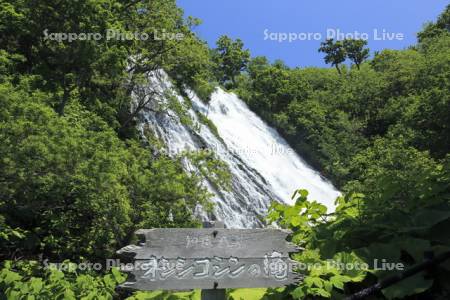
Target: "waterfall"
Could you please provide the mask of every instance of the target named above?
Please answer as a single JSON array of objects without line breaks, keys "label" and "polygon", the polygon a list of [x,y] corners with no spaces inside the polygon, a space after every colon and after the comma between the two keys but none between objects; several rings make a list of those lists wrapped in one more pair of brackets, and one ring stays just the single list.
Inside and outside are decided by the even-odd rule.
[{"label": "waterfall", "polygon": [[[142,133],[149,128],[164,144],[170,156],[185,151],[196,151],[208,149],[215,152],[216,156],[227,164],[232,176],[231,187],[229,191],[219,189],[205,179],[204,184],[213,195],[211,201],[215,204],[214,211],[208,214],[202,212],[202,219],[217,219],[225,222],[227,227],[236,228],[252,228],[262,226],[264,217],[272,201],[290,203],[292,194],[297,188],[308,189],[310,199],[315,200],[327,206],[330,211],[334,210],[334,200],[339,194],[332,184],[315,171],[300,157],[295,152],[277,132],[266,124],[254,113],[235,94],[226,92],[219,88],[212,94],[210,104],[204,104],[192,91],[187,91],[190,103],[177,94],[166,74],[160,71],[159,76],[152,76],[149,85],[160,92],[158,103],[168,103],[168,92],[181,104],[186,107],[186,114],[192,121],[191,125],[185,124],[170,106],[161,111],[154,111],[155,100],[149,103],[139,116],[138,126]],[[217,128],[219,138],[210,128],[199,120],[199,114],[202,114],[211,120]],[[191,169],[195,167],[187,161],[185,167]]]}]

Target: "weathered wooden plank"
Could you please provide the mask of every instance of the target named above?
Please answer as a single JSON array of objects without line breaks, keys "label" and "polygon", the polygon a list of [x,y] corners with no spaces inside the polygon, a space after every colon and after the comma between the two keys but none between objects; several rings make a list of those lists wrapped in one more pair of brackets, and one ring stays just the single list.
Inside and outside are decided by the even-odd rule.
[{"label": "weathered wooden plank", "polygon": [[122,271],[131,272],[132,276],[120,287],[141,290],[156,290],[160,289],[177,290],[181,290],[197,288],[204,289],[244,288],[265,287],[278,287],[296,283],[301,280],[300,276],[292,270],[297,266],[297,263],[289,258],[280,257],[276,254],[262,258],[232,258],[226,259],[217,257],[213,258],[185,259],[158,259],[154,257],[147,260],[139,260],[135,262],[133,267]]},{"label": "weathered wooden plank", "polygon": [[275,229],[240,229],[205,228],[201,229],[143,229],[136,232],[145,241],[137,245],[131,245],[123,248],[117,252],[134,258],[134,264],[129,265],[124,271],[130,273],[128,280],[120,287],[139,290],[157,290],[161,289],[174,290],[199,289],[208,290],[217,290],[229,288],[277,287],[296,283],[301,280],[299,274],[294,271],[297,263],[289,258],[289,253],[296,252],[300,249],[293,244],[286,241],[289,232]]},{"label": "weathered wooden plank", "polygon": [[216,290],[211,289],[207,290],[202,290],[201,293],[201,300],[225,300],[226,298],[226,296],[225,289],[220,289]]},{"label": "weathered wooden plank", "polygon": [[[214,286],[213,289],[202,289],[201,292],[201,300],[225,300],[226,298],[226,289],[221,289]],[[204,222],[203,224],[203,228],[225,228],[225,226],[223,222],[217,221],[213,221],[215,222]]]},{"label": "weathered wooden plank", "polygon": [[146,259],[151,256],[169,258],[176,258],[180,257],[187,258],[212,257],[233,257],[246,258],[261,257],[274,251],[279,253],[283,256],[287,257],[289,253],[296,252],[300,249],[295,245],[286,241],[286,238],[289,232],[275,229],[232,229],[210,228],[197,229],[181,228],[165,228],[161,229],[142,229],[137,231],[136,234],[144,237],[145,243],[138,246],[127,246],[118,251],[119,254],[129,255],[135,259]]}]

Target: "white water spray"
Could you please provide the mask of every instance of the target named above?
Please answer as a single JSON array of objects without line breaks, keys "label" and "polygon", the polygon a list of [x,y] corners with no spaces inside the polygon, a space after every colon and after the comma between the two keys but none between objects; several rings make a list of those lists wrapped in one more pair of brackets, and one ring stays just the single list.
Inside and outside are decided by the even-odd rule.
[{"label": "white water spray", "polygon": [[[218,219],[224,221],[227,227],[242,228],[260,227],[263,223],[261,219],[266,215],[268,207],[273,200],[290,203],[292,193],[299,188],[307,189],[309,193],[309,199],[315,200],[327,206],[330,211],[334,210],[334,200],[340,194],[328,181],[304,162],[275,130],[267,125],[255,114],[236,95],[217,89],[213,94],[209,107],[205,104],[192,92],[188,93],[192,103],[192,108],[187,111],[195,125],[193,129],[181,122],[174,112],[170,110],[158,113],[151,109],[144,110],[140,115],[139,128],[143,131],[145,127],[150,128],[158,138],[164,142],[169,153],[179,153],[184,150],[195,151],[209,149],[214,151],[219,159],[227,163],[232,176],[232,187],[231,191],[218,190],[209,182],[205,179],[204,184],[214,195],[212,200],[216,205],[212,215],[203,215],[204,219]],[[167,76],[162,74],[159,80],[151,79],[152,84],[161,91],[171,91],[180,102],[185,101],[182,97],[176,94]],[[198,112],[206,115],[217,127],[220,137],[216,137],[208,127],[199,121]],[[193,168],[188,162],[186,168]]]}]

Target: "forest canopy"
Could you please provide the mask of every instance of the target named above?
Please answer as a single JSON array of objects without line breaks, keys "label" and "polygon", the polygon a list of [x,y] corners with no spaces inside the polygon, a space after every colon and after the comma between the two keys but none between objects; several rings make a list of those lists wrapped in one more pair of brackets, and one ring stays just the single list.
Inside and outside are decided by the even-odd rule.
[{"label": "forest canopy", "polygon": [[[265,57],[254,57],[248,64],[246,71],[239,77],[235,90],[255,112],[278,130],[301,155],[335,183],[344,194],[337,202],[336,213],[326,213],[326,207],[315,201],[321,199],[307,199],[308,191],[300,190],[293,196],[296,201],[294,206],[274,204],[268,219],[294,231],[293,239],[306,249],[297,259],[317,263],[324,267],[304,272],[306,279],[299,287],[292,289],[291,296],[297,299],[340,299],[392,276],[395,272],[374,271],[345,273],[340,270],[326,268],[328,260],[354,262],[361,261],[373,266],[374,259],[381,256],[410,267],[423,262],[427,255],[434,257],[442,253],[449,256],[450,235],[447,229],[450,223],[450,24],[449,5],[436,22],[428,24],[418,35],[419,43],[404,50],[382,50],[369,59],[365,44],[350,40],[340,41],[326,40],[318,51],[324,52],[324,60],[336,68],[290,68],[281,62],[270,63]],[[372,299],[445,299],[450,296],[448,262],[440,266],[424,271],[387,288],[372,291]]]}]

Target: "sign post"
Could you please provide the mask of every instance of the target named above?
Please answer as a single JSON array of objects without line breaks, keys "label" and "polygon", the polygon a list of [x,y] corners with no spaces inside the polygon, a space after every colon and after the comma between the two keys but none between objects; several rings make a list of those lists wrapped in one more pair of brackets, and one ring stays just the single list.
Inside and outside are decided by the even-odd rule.
[{"label": "sign post", "polygon": [[[202,290],[201,291],[201,300],[225,300],[226,298],[226,290],[224,289],[204,289]],[[203,227],[206,228],[223,228],[225,227],[223,222],[220,222],[217,221],[213,222],[204,222]]]},{"label": "sign post", "polygon": [[225,229],[221,221],[214,224],[205,224],[203,228],[178,228],[140,229],[135,233],[145,241],[137,245],[131,245],[120,249],[118,253],[133,260],[133,264],[128,264],[126,268],[121,270],[129,273],[128,280],[119,287],[136,290],[179,290],[202,289],[202,299],[225,299],[225,288],[236,288],[277,287],[298,283],[301,279],[300,275],[294,271],[297,263],[290,259],[289,254],[300,250],[297,246],[285,240],[290,232],[276,229]]}]

